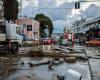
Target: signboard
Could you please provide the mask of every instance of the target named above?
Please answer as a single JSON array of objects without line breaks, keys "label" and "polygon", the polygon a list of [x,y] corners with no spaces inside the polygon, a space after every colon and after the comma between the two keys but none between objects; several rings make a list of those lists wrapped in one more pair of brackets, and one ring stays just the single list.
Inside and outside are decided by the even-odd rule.
[{"label": "signboard", "polygon": [[32,25],[27,25],[27,31],[32,31]]},{"label": "signboard", "polygon": [[0,41],[6,41],[6,34],[0,34]]}]

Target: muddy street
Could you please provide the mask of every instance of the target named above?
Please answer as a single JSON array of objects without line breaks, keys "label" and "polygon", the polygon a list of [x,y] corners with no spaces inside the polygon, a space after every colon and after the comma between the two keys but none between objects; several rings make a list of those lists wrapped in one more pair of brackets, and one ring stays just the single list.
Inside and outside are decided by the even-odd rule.
[{"label": "muddy street", "polygon": [[[1,74],[0,80],[57,80],[56,77],[56,76],[61,74],[65,74],[68,69],[72,69],[76,71],[77,71],[82,74],[82,80],[91,80],[91,77],[88,64],[87,60],[78,60],[72,63],[71,63],[64,61],[64,62],[60,64],[54,65],[51,67],[55,70],[49,70],[48,68],[48,64],[35,66],[30,67],[30,65],[28,63],[32,62],[30,63],[34,64],[41,63],[51,61],[49,60],[54,60],[54,58],[50,57],[52,58],[42,57],[34,58],[33,56],[33,58],[21,56],[4,56],[6,57],[1,57],[0,60]],[[80,54],[79,52],[78,54]],[[81,54],[83,54],[82,52]]]},{"label": "muddy street", "polygon": [[[63,57],[59,57],[59,60],[61,60],[61,63],[59,63],[59,61],[53,56],[46,57],[49,55],[47,55],[43,57],[31,57],[27,55],[27,57],[25,52],[25,56],[23,55],[17,55],[13,54],[7,55],[9,54],[5,55],[1,55],[0,60],[0,80],[58,80],[57,77],[57,75],[67,74],[65,73],[70,69],[74,70],[78,72],[82,75],[82,79],[80,80],[99,80],[100,73],[99,68],[100,64],[99,66],[100,59],[99,58],[99,54],[98,49],[95,54],[92,53],[91,48],[89,48],[77,46],[78,47],[74,47],[75,51],[76,49],[78,53],[73,53],[73,52],[69,54],[74,54],[74,57],[65,57],[67,58]],[[51,66],[52,70],[50,69],[49,68],[49,63],[47,63],[51,61],[52,62],[53,60],[53,65]],[[62,53],[61,51],[61,54],[66,54],[68,55],[68,53]],[[77,58],[73,58],[76,56],[78,55],[78,57]],[[58,54],[59,56],[59,53],[55,53],[56,55]],[[71,79],[74,80],[74,79],[75,78]]]}]

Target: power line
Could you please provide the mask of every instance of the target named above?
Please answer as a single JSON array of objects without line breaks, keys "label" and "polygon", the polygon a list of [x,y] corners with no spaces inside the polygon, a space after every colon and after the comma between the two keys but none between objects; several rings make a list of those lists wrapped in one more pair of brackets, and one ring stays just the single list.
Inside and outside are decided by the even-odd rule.
[{"label": "power line", "polygon": [[[43,7],[34,7],[32,8],[41,9],[73,9],[73,7],[67,8],[69,7],[45,7],[47,8]],[[100,2],[100,0],[96,0],[92,1],[74,1],[74,5],[76,2]],[[20,0],[21,5],[22,7],[22,0]],[[29,1],[31,0],[26,0]]]},{"label": "power line", "polygon": [[92,1],[76,1],[79,2],[100,2],[100,0],[94,0]]},{"label": "power line", "polygon": [[32,8],[41,9],[73,9],[73,6],[72,8],[64,7],[45,7],[47,8],[43,7],[34,7]]}]

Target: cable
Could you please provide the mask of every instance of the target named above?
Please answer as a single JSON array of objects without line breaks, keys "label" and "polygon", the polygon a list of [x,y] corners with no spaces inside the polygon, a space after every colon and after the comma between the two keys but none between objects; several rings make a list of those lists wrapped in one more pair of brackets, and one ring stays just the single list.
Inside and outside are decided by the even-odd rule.
[{"label": "cable", "polygon": [[43,7],[34,7],[32,8],[43,9],[73,9],[73,6],[72,8],[62,7],[57,7],[59,8],[55,7],[45,7],[47,8]]},{"label": "cable", "polygon": [[76,1],[79,2],[100,2],[100,0],[95,0],[93,1]]}]

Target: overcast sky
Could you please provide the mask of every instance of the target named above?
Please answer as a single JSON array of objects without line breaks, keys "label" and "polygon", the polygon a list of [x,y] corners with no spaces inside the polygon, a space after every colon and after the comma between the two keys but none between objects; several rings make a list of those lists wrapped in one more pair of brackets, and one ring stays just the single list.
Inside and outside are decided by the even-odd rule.
[{"label": "overcast sky", "polygon": [[[64,27],[67,26],[65,27],[69,27],[71,26],[71,22],[72,22],[78,19],[78,18],[86,16],[86,14],[88,13],[84,12],[91,4],[96,4],[98,7],[100,4],[99,2],[87,2],[81,3],[81,8],[78,10],[74,8],[75,4],[74,5],[75,1],[77,1],[79,0],[22,0],[23,2],[23,9],[22,13],[24,16],[33,17],[35,16],[35,14],[40,13],[42,13],[48,16],[53,22],[54,28],[54,32],[62,32]],[[51,8],[49,9],[38,9],[42,7],[43,8]],[[85,0],[80,0],[80,1],[84,1]],[[33,7],[38,7],[36,8]],[[61,8],[66,8],[64,9]],[[34,16],[33,15],[34,13]]]}]

